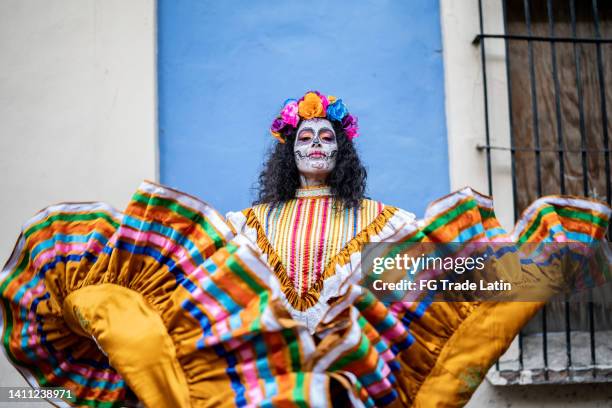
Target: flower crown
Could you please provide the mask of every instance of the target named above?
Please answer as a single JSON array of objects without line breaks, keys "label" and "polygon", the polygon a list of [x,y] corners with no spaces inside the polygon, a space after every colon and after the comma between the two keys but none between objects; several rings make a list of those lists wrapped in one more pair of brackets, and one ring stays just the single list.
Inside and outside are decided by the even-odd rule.
[{"label": "flower crown", "polygon": [[342,100],[330,95],[326,96],[316,91],[307,92],[300,100],[290,99],[286,100],[280,113],[271,124],[270,133],[282,143],[286,141],[282,134],[290,127],[297,128],[300,119],[325,118],[331,121],[335,121],[341,124],[349,140],[351,141],[358,136],[358,122],[356,117],[348,113],[348,111]]}]

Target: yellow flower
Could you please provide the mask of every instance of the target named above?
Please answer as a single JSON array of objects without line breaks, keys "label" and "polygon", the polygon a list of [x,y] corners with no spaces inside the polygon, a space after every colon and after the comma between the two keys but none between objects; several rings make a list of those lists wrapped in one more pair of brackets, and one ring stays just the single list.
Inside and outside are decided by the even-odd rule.
[{"label": "yellow flower", "polygon": [[325,117],[325,113],[322,102],[319,96],[312,92],[310,92],[305,95],[303,100],[299,102],[298,108],[298,112],[300,116],[304,119],[311,119],[317,117]]},{"label": "yellow flower", "polygon": [[329,104],[332,104],[338,99],[334,96],[331,95],[327,96],[327,98],[329,102]]}]

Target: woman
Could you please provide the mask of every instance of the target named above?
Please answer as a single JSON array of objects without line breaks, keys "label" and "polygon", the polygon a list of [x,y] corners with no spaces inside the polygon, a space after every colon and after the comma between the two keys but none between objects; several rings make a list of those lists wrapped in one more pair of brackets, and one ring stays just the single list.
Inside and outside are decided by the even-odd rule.
[{"label": "woman", "polygon": [[[260,194],[256,206],[222,217],[206,203],[180,192],[148,182],[142,184],[123,214],[102,203],[62,204],[45,209],[26,224],[3,274],[4,345],[10,359],[33,384],[66,387],[72,394],[62,402],[69,405],[120,406],[133,395],[146,406],[214,407],[219,406],[463,406],[496,358],[505,350],[516,333],[541,306],[543,302],[432,302],[429,295],[412,302],[398,301],[384,304],[360,284],[361,248],[368,242],[560,242],[572,239],[588,244],[603,240],[611,208],[592,200],[564,197],[544,197],[528,208],[512,233],[505,234],[493,214],[491,200],[467,188],[434,202],[420,222],[406,211],[364,198],[366,174],[352,145],[358,134],[357,122],[340,99],[310,91],[299,100],[287,100],[270,131],[279,141],[260,177]],[[568,269],[558,263],[521,264],[517,251],[503,254],[504,275],[520,284],[534,279],[552,289]]]}]

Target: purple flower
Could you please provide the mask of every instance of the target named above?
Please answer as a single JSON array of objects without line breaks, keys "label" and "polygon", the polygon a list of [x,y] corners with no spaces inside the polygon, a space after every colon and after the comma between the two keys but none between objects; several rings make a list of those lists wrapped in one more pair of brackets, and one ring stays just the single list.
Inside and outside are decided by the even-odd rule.
[{"label": "purple flower", "polygon": [[283,118],[277,117],[273,122],[270,129],[272,133],[273,132],[277,133],[279,132],[284,128],[286,124],[282,119]]},{"label": "purple flower", "polygon": [[357,121],[355,117],[351,114],[347,114],[342,120],[342,126],[345,128],[352,126],[357,124]]}]

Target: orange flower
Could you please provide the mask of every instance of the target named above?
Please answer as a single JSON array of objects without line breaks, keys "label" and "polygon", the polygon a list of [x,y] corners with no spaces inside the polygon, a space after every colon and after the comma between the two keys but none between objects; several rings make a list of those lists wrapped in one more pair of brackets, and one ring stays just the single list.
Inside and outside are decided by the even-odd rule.
[{"label": "orange flower", "polygon": [[337,99],[335,96],[329,95],[328,94],[327,98],[329,102],[329,104],[333,104]]},{"label": "orange flower", "polygon": [[271,131],[272,136],[276,138],[280,143],[285,143],[285,141],[281,135],[281,133],[279,132],[275,132]]},{"label": "orange flower", "polygon": [[298,109],[299,115],[304,119],[311,119],[317,117],[325,117],[325,111],[321,100],[319,96],[312,92],[310,92],[305,95],[303,100],[299,102]]}]

